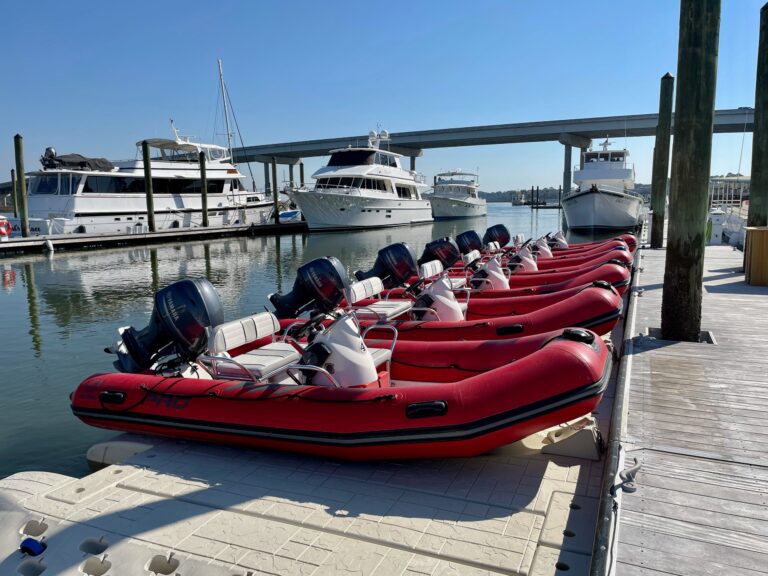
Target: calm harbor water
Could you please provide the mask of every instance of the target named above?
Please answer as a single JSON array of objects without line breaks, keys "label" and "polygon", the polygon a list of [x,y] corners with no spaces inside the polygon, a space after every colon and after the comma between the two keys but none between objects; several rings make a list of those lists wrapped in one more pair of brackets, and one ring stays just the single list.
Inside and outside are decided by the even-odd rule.
[{"label": "calm harbor water", "polygon": [[291,289],[297,267],[310,259],[331,254],[339,258],[350,272],[371,266],[379,249],[392,242],[407,241],[419,254],[425,243],[434,238],[474,229],[482,234],[487,226],[503,222],[513,234],[536,236],[561,228],[559,210],[532,211],[528,208],[489,203],[489,216],[471,220],[437,222],[414,227],[355,232],[322,233],[277,237],[227,239],[178,245],[68,253],[0,260],[3,287],[0,291],[0,440],[0,478],[21,470],[49,470],[79,477],[88,472],[84,454],[90,446],[116,434],[81,424],[70,412],[68,396],[80,381],[92,373],[112,371],[112,357],[102,350],[116,339],[118,326],[146,326],[152,307],[152,296],[157,289],[184,277],[207,276],[220,292],[228,320],[263,310],[268,293]]}]

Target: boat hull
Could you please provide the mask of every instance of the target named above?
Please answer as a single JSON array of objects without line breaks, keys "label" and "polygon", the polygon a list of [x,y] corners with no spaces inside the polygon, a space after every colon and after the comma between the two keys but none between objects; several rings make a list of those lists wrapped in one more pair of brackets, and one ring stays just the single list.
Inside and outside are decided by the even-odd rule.
[{"label": "boat hull", "polygon": [[429,199],[431,205],[432,217],[437,220],[440,219],[455,219],[479,217],[487,215],[487,206],[485,200],[469,198],[462,199],[432,195]]},{"label": "boat hull", "polygon": [[636,196],[619,192],[600,189],[596,191],[590,190],[574,193],[562,199],[562,206],[568,228],[574,230],[634,230],[638,225],[640,220],[642,205],[642,199]]},{"label": "boat hull", "polygon": [[[329,457],[359,460],[461,457],[475,456],[593,411],[606,389],[612,365],[610,352],[598,337],[589,342],[567,339],[561,331],[524,358],[516,357],[513,343],[446,342],[398,346],[393,358],[391,382],[387,372],[379,372],[379,380],[363,387],[349,388],[273,384],[257,386],[243,382],[160,377],[152,375],[106,374],[92,376],[79,385],[72,396],[72,410],[83,422],[98,427],[254,447],[274,448]],[[475,364],[484,358],[493,358],[498,367],[478,373]],[[412,381],[429,375],[432,381]],[[398,377],[412,379],[407,383],[398,383]]]},{"label": "boat hull", "polygon": [[432,216],[429,202],[425,200],[375,197],[308,191],[297,191],[292,194],[293,199],[299,207],[309,228],[313,230],[333,230],[363,228],[376,228],[411,225],[432,222]]}]

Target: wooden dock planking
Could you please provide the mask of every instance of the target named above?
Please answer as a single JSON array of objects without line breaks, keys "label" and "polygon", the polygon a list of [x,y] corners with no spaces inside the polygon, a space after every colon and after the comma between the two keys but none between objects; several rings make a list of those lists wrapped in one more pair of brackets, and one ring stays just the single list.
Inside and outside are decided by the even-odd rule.
[{"label": "wooden dock planking", "polygon": [[638,492],[622,495],[616,573],[629,576],[723,574],[768,574],[768,384],[768,328],[764,323],[768,316],[768,288],[745,285],[741,271],[742,254],[722,245],[706,248],[702,320],[702,329],[713,332],[717,345],[662,341],[640,335],[649,327],[659,327],[665,251],[644,251],[638,288],[644,291],[637,304],[632,372],[630,376],[627,428],[622,441],[629,460],[636,457],[643,466],[637,477]]}]

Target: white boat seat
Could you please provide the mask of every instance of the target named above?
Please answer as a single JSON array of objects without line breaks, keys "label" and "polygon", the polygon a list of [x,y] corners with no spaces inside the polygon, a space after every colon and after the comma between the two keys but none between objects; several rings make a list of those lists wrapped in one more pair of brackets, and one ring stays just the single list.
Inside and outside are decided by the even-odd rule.
[{"label": "white boat seat", "polygon": [[353,304],[367,298],[371,298],[380,294],[384,288],[382,280],[377,277],[373,277],[354,283],[350,286],[349,293],[350,304]]},{"label": "white boat seat", "polygon": [[273,374],[280,371],[289,365],[299,363],[301,356],[299,353],[290,343],[284,342],[274,342],[235,357],[233,359],[244,367],[258,379],[266,375]]},{"label": "white boat seat", "polygon": [[389,300],[383,300],[372,303],[356,310],[358,319],[375,320],[381,320],[390,321],[403,314],[409,312],[413,305],[412,301],[404,299],[393,299]]},{"label": "white boat seat", "polygon": [[225,355],[227,351],[250,343],[265,337],[274,335],[280,329],[279,320],[270,312],[264,312],[221,324],[213,328],[208,341],[208,353],[212,355]]},{"label": "white boat seat", "polygon": [[449,278],[451,285],[452,289],[457,289],[466,287],[466,282],[467,282],[465,277],[452,277],[450,278]]},{"label": "white boat seat", "polygon": [[462,261],[465,266],[481,258],[481,253],[477,250],[473,250],[462,256]]},{"label": "white boat seat", "polygon": [[378,368],[383,364],[391,360],[391,350],[388,348],[373,348],[369,347],[368,349],[372,356],[373,357],[374,365]]},{"label": "white boat seat", "polygon": [[431,278],[438,275],[442,273],[444,269],[442,263],[438,260],[434,260],[420,265],[419,272],[419,276],[426,279]]}]

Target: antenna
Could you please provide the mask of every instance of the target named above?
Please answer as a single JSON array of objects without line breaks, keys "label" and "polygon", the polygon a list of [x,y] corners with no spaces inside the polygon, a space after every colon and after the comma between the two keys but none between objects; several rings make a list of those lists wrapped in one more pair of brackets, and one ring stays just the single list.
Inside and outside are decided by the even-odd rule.
[{"label": "antenna", "polygon": [[604,152],[608,150],[608,146],[614,143],[610,142],[609,143],[608,135],[606,135],[606,139],[601,143],[601,146],[603,146],[603,150]]},{"label": "antenna", "polygon": [[180,136],[178,131],[174,124],[174,122],[173,118],[170,118],[170,125],[171,129],[174,134],[176,141],[180,140]]}]

